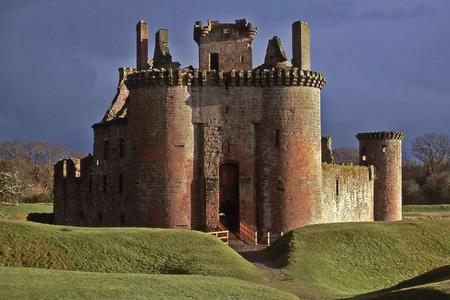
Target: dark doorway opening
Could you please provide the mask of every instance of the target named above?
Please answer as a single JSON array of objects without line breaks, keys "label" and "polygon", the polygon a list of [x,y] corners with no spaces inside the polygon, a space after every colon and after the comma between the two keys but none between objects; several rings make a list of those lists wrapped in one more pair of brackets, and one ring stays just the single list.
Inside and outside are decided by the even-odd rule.
[{"label": "dark doorway opening", "polygon": [[231,231],[235,232],[239,232],[240,220],[239,191],[239,165],[232,163],[225,163],[220,166],[219,174],[220,178],[220,193],[219,206],[220,220],[223,225]]},{"label": "dark doorway opening", "polygon": [[210,70],[220,71],[219,70],[219,57],[218,53],[210,53]]}]

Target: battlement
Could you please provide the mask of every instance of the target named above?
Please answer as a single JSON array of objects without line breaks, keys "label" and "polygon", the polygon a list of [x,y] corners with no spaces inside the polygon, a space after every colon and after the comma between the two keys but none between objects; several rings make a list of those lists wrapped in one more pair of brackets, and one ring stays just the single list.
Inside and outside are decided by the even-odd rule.
[{"label": "battlement", "polygon": [[370,132],[360,133],[356,134],[356,138],[360,141],[363,140],[378,139],[382,140],[383,139],[394,139],[401,140],[404,138],[404,134],[402,132],[396,131],[382,131],[378,132]]},{"label": "battlement", "polygon": [[252,38],[256,35],[257,31],[257,27],[255,27],[245,19],[235,20],[235,23],[221,23],[218,21],[212,21],[208,20],[207,25],[203,26],[201,21],[196,21],[194,27],[194,39],[198,44],[206,40],[212,39],[216,41],[223,40],[237,39],[245,37]]},{"label": "battlement", "polygon": [[278,85],[283,86],[307,86],[322,89],[326,83],[326,79],[321,73],[313,71],[303,70],[293,67],[287,69],[283,68],[261,69],[257,69],[250,71],[244,71],[244,70],[224,72],[209,71],[196,69],[155,69],[136,71],[128,75],[126,83],[129,87],[139,86],[143,84],[158,85],[182,85],[205,86],[209,85],[218,86],[274,86]]},{"label": "battlement", "polygon": [[54,173],[55,171],[55,176],[61,178],[76,178],[80,177],[80,159],[76,158],[67,158],[59,161],[55,164]]}]

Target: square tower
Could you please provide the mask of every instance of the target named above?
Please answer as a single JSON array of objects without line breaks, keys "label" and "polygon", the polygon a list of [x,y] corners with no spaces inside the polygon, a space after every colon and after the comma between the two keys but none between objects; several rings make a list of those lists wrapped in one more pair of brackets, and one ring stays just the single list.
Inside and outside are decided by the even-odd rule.
[{"label": "square tower", "polygon": [[244,19],[241,20],[236,20],[235,23],[221,23],[218,21],[208,21],[207,26],[203,26],[200,20],[196,22],[194,28],[194,39],[197,43],[199,47],[199,68],[202,70],[213,70],[226,72],[233,70],[252,70],[252,45],[253,39],[258,29]]}]

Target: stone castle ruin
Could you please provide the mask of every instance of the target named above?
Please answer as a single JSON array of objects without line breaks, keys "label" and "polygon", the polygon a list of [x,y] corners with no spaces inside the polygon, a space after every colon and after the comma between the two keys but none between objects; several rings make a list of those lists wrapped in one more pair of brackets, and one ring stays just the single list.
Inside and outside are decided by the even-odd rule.
[{"label": "stone castle ruin", "polygon": [[244,19],[232,23],[209,22],[205,25],[195,22],[193,36],[199,50],[199,68],[183,67],[172,59],[169,49],[168,29],[161,29],[156,32],[153,60],[148,58],[149,27],[147,21],[137,23],[137,68],[120,68],[117,94],[102,120],[92,126],[94,131],[93,154],[81,159],[64,159],[55,165],[54,208],[56,224],[91,226],[138,226],[213,230],[221,224],[237,233],[242,223],[264,234],[270,232],[274,237],[295,228],[317,223],[384,220],[401,220],[401,146],[403,134],[399,132],[370,132],[356,134],[360,144],[360,166],[338,165],[333,162],[330,138],[321,137],[320,101],[322,89],[326,82],[322,74],[310,69],[310,27],[300,20],[292,23],[292,61],[288,59],[278,36],[269,40],[264,63],[254,69],[252,58],[252,42],[258,29]]}]

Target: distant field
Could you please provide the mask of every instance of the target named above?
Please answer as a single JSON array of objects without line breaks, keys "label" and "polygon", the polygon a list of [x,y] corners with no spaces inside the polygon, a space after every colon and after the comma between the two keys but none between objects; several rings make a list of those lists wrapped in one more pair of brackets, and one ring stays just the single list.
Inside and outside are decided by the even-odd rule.
[{"label": "distant field", "polygon": [[261,272],[237,253],[213,236],[200,232],[187,230],[140,228],[87,228],[49,225],[27,222],[0,220],[0,265],[9,266],[20,266],[95,272],[135,273],[178,274],[189,274],[225,276],[256,281],[261,277]]},{"label": "distant field", "polygon": [[403,205],[403,216],[407,218],[415,218],[413,217],[422,218],[450,218],[450,204],[445,204],[441,205]]},{"label": "distant field", "polygon": [[[382,222],[322,224],[304,227],[287,234],[269,249],[267,255],[274,263],[280,267],[287,279],[283,282],[276,283],[280,287],[288,290],[298,295],[313,296],[324,298],[348,297],[390,287],[429,271],[450,264],[450,220],[438,221]],[[449,274],[450,270],[445,271]]]},{"label": "distant field", "polygon": [[0,219],[20,220],[25,221],[29,213],[53,213],[53,203],[40,203],[32,204],[22,203],[16,206],[8,204],[0,203]]}]

